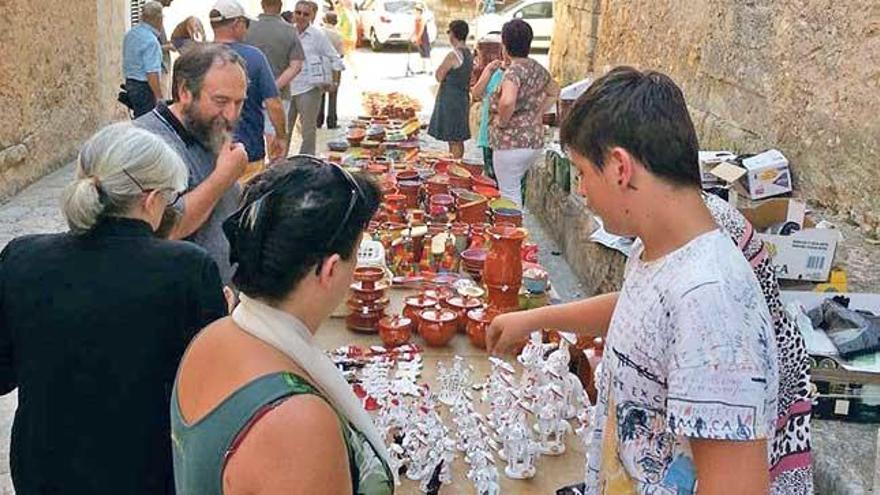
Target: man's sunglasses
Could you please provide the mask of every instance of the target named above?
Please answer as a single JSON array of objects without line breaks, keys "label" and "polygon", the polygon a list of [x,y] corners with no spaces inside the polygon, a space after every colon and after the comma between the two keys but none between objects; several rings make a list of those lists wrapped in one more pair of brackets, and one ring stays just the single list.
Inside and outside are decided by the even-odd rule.
[{"label": "man's sunglasses", "polygon": [[295,10],[294,13],[294,15],[304,17],[310,16],[311,14],[310,12],[306,11],[301,11]]},{"label": "man's sunglasses", "polygon": [[[138,188],[142,193],[147,194],[155,190],[156,189],[147,189],[142,186],[139,181],[124,168],[123,167],[122,171]],[[172,191],[172,196],[168,200],[168,206],[173,206],[179,201],[183,194],[183,192],[177,191]]]}]

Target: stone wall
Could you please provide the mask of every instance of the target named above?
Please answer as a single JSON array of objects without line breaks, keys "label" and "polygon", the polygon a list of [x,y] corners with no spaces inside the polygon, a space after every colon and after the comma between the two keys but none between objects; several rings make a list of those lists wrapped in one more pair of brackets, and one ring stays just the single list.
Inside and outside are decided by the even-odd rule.
[{"label": "stone wall", "polygon": [[[0,120],[3,124],[0,128],[0,198],[5,198],[74,157],[79,145],[102,124],[119,115],[113,89],[121,80],[121,38],[124,33],[125,3],[111,0],[79,1],[46,0],[38,2],[27,0],[5,0],[0,11]],[[61,14],[66,22],[52,21],[52,13]]]},{"label": "stone wall", "polygon": [[596,227],[592,214],[578,195],[564,190],[557,182],[550,161],[541,159],[529,172],[526,179],[526,205],[529,211],[538,218],[545,227],[545,231],[558,243],[562,253],[581,283],[585,295],[600,294],[620,290],[625,262],[625,257],[620,253],[593,242],[589,238]]},{"label": "stone wall", "polygon": [[551,51],[551,67],[563,82],[570,82],[593,70],[600,72],[622,63],[669,73],[684,89],[704,148],[727,148],[748,153],[778,146],[791,160],[799,195],[846,214],[876,235],[880,232],[880,121],[874,113],[880,105],[880,2],[855,0],[822,1],[810,0],[557,0],[555,45]]}]

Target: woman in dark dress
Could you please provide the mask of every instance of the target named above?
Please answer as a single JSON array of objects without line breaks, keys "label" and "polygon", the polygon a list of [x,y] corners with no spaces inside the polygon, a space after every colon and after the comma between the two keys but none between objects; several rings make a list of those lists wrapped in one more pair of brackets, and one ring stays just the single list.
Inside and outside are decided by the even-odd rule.
[{"label": "woman in dark dress", "polygon": [[454,158],[462,158],[464,151],[464,141],[470,140],[469,121],[469,82],[473,67],[473,55],[465,46],[469,30],[467,22],[456,20],[450,23],[448,33],[453,49],[446,57],[436,73],[436,79],[441,83],[437,96],[428,132],[432,137],[448,143],[450,152]]},{"label": "woman in dark dress", "polygon": [[67,233],[25,236],[12,240],[0,254],[0,394],[18,389],[18,404],[12,432],[11,473],[17,494],[79,493],[98,494],[173,494],[169,403],[176,367],[189,341],[199,329],[227,312],[217,266],[203,249],[188,242],[164,240],[154,236],[167,208],[187,186],[187,169],[177,154],[160,137],[126,123],[106,127],[85,143],[77,161],[76,177],[65,193],[62,208],[71,230]]}]

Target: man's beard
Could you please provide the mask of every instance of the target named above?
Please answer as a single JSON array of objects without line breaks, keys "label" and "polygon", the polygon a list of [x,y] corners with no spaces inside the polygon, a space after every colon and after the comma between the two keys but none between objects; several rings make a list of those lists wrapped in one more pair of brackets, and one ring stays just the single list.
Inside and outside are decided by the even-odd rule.
[{"label": "man's beard", "polygon": [[234,124],[225,119],[222,115],[218,115],[212,119],[208,120],[204,119],[200,114],[198,102],[194,101],[183,109],[184,125],[197,140],[216,154],[219,152],[223,144],[231,139],[231,135],[234,129]]}]

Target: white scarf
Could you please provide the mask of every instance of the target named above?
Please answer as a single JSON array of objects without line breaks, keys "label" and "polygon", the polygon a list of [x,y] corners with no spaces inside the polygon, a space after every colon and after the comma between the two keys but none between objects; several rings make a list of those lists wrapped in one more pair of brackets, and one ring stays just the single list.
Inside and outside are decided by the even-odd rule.
[{"label": "white scarf", "polygon": [[232,318],[244,331],[270,345],[286,355],[303,369],[313,381],[313,385],[322,392],[336,410],[358,430],[365,435],[384,462],[389,465],[389,456],[383,439],[368,413],[364,409],[341,373],[321,348],[314,343],[312,334],[304,324],[295,316],[271,307],[242,293],[240,297],[240,303],[232,313]]}]

